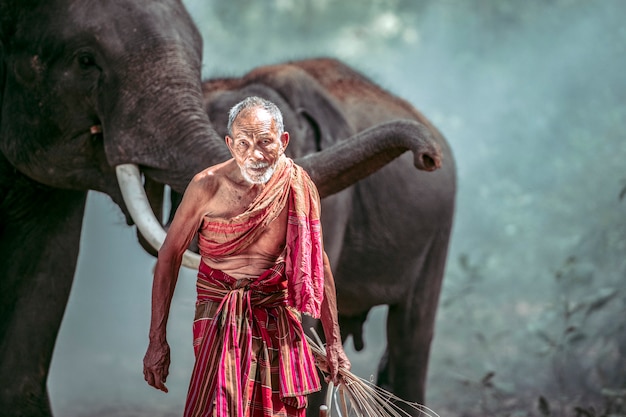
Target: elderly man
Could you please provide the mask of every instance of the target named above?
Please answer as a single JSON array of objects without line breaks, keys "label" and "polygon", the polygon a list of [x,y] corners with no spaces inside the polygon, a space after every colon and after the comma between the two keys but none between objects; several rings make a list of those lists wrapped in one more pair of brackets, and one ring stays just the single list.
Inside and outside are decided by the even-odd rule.
[{"label": "elderly man", "polygon": [[290,138],[283,128],[282,114],[274,104],[258,97],[249,97],[232,108],[229,114],[228,135],[225,139],[233,158],[197,174],[188,186],[159,254],[154,276],[149,344],[144,361],[144,376],[150,385],[165,392],[169,365],[169,347],[166,340],[166,324],[183,253],[197,232],[202,261],[198,271],[196,312],[193,329],[196,360],[186,401],[185,416],[304,416],[306,404],[306,395],[321,388],[311,351],[304,337],[300,314],[305,313],[321,320],[326,339],[329,379],[338,382],[338,369],[351,367],[342,347],[337,317],[335,287],[328,259],[323,249],[318,193],[306,172],[283,154]]}]

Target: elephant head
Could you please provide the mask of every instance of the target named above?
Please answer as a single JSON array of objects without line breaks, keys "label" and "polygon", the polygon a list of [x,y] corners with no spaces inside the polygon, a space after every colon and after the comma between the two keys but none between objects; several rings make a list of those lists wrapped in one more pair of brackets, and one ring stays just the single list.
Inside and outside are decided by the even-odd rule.
[{"label": "elephant head", "polygon": [[[0,255],[0,389],[0,410],[11,410],[15,415],[46,416],[52,415],[46,392],[46,380],[53,349],[69,293],[77,260],[84,207],[88,189],[106,193],[120,206],[130,224],[136,222],[144,228],[151,244],[158,247],[163,236],[147,221],[131,218],[144,212],[141,206],[154,208],[158,217],[165,183],[180,194],[196,172],[231,157],[223,141],[213,128],[203,105],[201,83],[202,39],[180,0],[112,0],[108,1],[38,0],[0,0]],[[332,193],[372,172],[398,153],[396,145],[364,147],[354,154],[318,153],[301,160],[324,194]],[[436,168],[439,156],[434,145],[430,158]],[[122,189],[129,184],[137,185],[125,193],[128,201],[124,200]]]},{"label": "elephant head", "polygon": [[147,1],[73,2],[62,0],[23,3],[16,0],[3,2],[2,32],[3,78],[0,148],[7,161],[21,173],[37,182],[54,188],[103,191],[121,203],[113,167],[123,163],[140,165],[145,176],[182,191],[193,174],[208,164],[222,160],[228,156],[221,139],[217,138],[201,108],[200,75],[202,41],[198,32],[179,0]]}]

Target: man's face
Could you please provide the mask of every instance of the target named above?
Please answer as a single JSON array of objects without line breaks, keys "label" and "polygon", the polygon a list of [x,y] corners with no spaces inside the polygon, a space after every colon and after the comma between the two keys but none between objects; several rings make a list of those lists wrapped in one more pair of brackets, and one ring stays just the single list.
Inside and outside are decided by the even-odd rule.
[{"label": "man's face", "polygon": [[269,113],[264,108],[253,108],[241,112],[234,121],[232,127],[232,137],[226,135],[226,142],[236,162],[241,170],[243,176],[248,182],[256,184],[264,184],[271,178],[279,158],[283,154],[288,142],[288,136],[286,132],[279,136],[277,130],[275,122]]}]

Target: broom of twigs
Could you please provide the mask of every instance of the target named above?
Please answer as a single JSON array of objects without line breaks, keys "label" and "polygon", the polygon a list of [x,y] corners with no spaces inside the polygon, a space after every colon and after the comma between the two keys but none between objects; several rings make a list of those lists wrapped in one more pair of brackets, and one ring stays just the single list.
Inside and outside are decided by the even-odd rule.
[{"label": "broom of twigs", "polygon": [[[339,417],[395,417],[412,416],[398,405],[402,403],[428,417],[440,417],[435,411],[423,405],[413,402],[408,402],[377,386],[373,383],[355,375],[348,370],[340,368],[341,383],[337,387],[330,381],[326,399],[326,405],[329,415],[333,407]],[[315,329],[310,328],[316,340],[306,335],[307,340],[316,359],[317,365],[322,371],[327,370],[326,349]]]}]

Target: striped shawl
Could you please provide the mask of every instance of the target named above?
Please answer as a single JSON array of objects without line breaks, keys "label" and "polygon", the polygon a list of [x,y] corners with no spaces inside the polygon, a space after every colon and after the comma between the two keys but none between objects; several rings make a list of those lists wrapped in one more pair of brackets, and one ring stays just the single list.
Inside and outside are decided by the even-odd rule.
[{"label": "striped shawl", "polygon": [[247,211],[230,219],[204,217],[200,230],[198,243],[201,255],[216,258],[238,254],[258,239],[268,225],[279,216],[286,204],[288,205],[288,222],[286,234],[286,275],[288,279],[288,303],[300,312],[319,318],[321,302],[323,298],[324,273],[323,268],[323,249],[320,218],[320,203],[317,189],[305,171],[290,159],[283,155],[278,162],[275,173],[251,205]]}]

